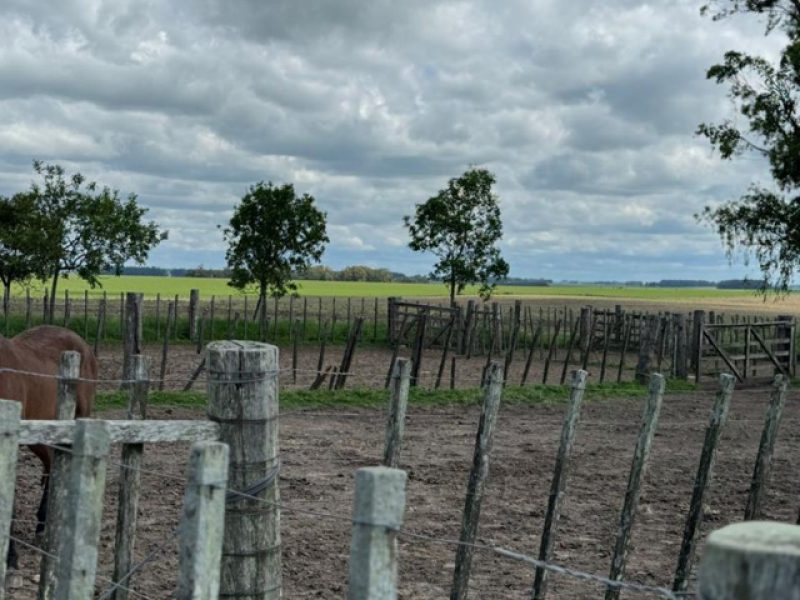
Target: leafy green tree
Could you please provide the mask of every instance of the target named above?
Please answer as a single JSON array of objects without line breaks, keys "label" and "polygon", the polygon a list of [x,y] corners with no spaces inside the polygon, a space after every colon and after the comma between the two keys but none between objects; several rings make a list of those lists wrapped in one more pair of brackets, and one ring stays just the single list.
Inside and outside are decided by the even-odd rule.
[{"label": "leafy green tree", "polygon": [[762,57],[735,51],[727,51],[722,62],[711,67],[706,77],[728,86],[730,97],[743,120],[739,123],[729,120],[714,124],[702,123],[697,131],[707,138],[723,159],[730,159],[745,153],[754,153],[767,159],[774,186],[766,187],[753,183],[740,199],[715,207],[706,207],[700,217],[716,227],[730,256],[740,248],[757,259],[763,276],[763,290],[773,287],[785,291],[800,263],[800,114],[797,107],[800,96],[800,3],[796,0],[720,0],[703,6],[702,11],[717,20],[740,14],[751,14],[765,19],[767,35],[781,30],[787,38],[776,64]]},{"label": "leafy green tree", "polygon": [[148,209],[138,207],[135,194],[130,194],[124,201],[120,199],[118,191],[105,187],[100,190],[95,182],[87,183],[81,173],[76,173],[66,180],[63,167],[34,161],[34,169],[43,181],[33,183],[30,190],[24,194],[35,209],[37,223],[41,223],[41,243],[36,255],[51,283],[49,316],[52,323],[58,281],[60,277],[75,273],[94,287],[99,284],[99,275],[110,270],[120,274],[125,263],[130,260],[143,264],[152,248],[167,237],[167,232],[160,232],[156,224],[142,220]]},{"label": "leafy green tree", "polygon": [[411,239],[409,246],[413,251],[430,251],[438,258],[431,277],[445,282],[449,289],[451,304],[455,304],[455,295],[461,293],[467,284],[480,283],[480,296],[488,300],[494,288],[496,280],[507,276],[510,267],[502,257],[496,243],[502,238],[502,226],[498,198],[491,192],[496,177],[486,169],[471,168],[458,178],[450,179],[448,186],[422,204],[416,205],[415,217],[405,216],[404,222],[409,231]]},{"label": "leafy green tree", "polygon": [[23,283],[34,277],[41,279],[46,276],[46,264],[39,255],[42,244],[46,242],[44,224],[32,198],[25,194],[17,194],[10,198],[0,197],[0,259],[0,278],[4,289],[3,298],[6,315],[13,282]]},{"label": "leafy green tree", "polygon": [[224,229],[224,237],[229,246],[226,255],[227,264],[231,272],[230,285],[241,290],[255,284],[259,292],[259,300],[262,328],[266,318],[266,296],[280,297],[298,288],[292,279],[293,273],[302,273],[314,262],[319,262],[328,239],[326,232],[326,214],[315,207],[313,197],[307,194],[297,196],[291,183],[276,188],[272,183],[260,182],[250,188],[234,211],[228,227]]}]

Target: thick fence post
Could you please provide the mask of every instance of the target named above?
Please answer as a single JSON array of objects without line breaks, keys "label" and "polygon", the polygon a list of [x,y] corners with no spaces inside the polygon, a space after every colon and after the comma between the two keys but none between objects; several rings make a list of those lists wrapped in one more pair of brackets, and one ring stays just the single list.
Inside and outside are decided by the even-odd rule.
[{"label": "thick fence post", "polygon": [[233,495],[227,507],[221,569],[220,595],[229,598],[243,598],[265,600],[279,599],[281,594],[280,522],[278,480],[278,348],[267,344],[245,341],[217,341],[208,345],[207,354],[208,393],[209,397],[208,417],[220,425],[220,440],[230,445],[229,488],[246,495]]},{"label": "thick fence post", "polygon": [[685,525],[682,543],[672,589],[676,592],[686,591],[702,522],[704,508],[703,504],[705,492],[712,478],[713,469],[716,453],[716,449],[721,433],[722,428],[726,420],[735,381],[734,377],[729,374],[722,374],[719,378],[719,389],[714,404],[709,424],[706,430],[705,438]]},{"label": "thick fence post", "polygon": [[188,311],[189,327],[189,339],[193,342],[196,338],[197,328],[198,324],[197,322],[199,315],[199,305],[200,293],[199,289],[191,289],[190,294]]},{"label": "thick fence post", "polygon": [[[643,419],[636,445],[623,506],[620,518],[609,577],[610,580],[619,581],[624,578],[628,545],[638,506],[641,486],[659,417],[664,391],[664,378],[659,374],[653,374],[650,379],[648,397],[645,404]],[[619,597],[620,591],[618,587],[609,587],[606,592],[605,600],[615,600]]]},{"label": "thick fence post", "polygon": [[[550,561],[553,550],[556,530],[564,495],[570,454],[573,445],[588,373],[582,370],[572,372],[570,399],[561,434],[559,448],[549,496],[548,504],[538,557],[540,561]],[[545,597],[547,581],[547,570],[537,567],[533,587],[533,600],[541,600]]]},{"label": "thick fence post", "polygon": [[703,331],[707,314],[702,310],[695,310],[693,314],[693,326],[691,350],[691,369],[695,375],[695,383],[699,383],[701,377],[702,363]]},{"label": "thick fence post", "polygon": [[[127,600],[131,581],[129,573],[133,562],[133,557],[140,490],[140,473],[144,444],[124,444],[121,451],[121,461],[119,479],[119,498],[115,537],[115,557],[113,581],[122,585],[114,590],[113,600]],[[146,406],[149,387],[149,359],[142,355],[135,355],[133,359],[133,376],[134,382],[130,390],[127,419],[132,420],[146,419]]]},{"label": "thick fence post", "polygon": [[355,477],[355,494],[349,571],[348,600],[393,600],[397,598],[397,532],[402,525],[405,503],[406,472],[400,470],[383,467],[358,468]]},{"label": "thick fence post", "polygon": [[[46,553],[42,555],[40,566],[40,579],[38,593],[39,600],[49,600],[53,598],[56,573],[56,566],[49,554],[55,554],[64,534],[65,520],[63,514],[67,500],[69,471],[71,458],[70,449],[54,449],[50,475],[47,484],[48,495],[46,509],[48,517],[44,532],[43,546]],[[80,354],[73,351],[62,352],[60,360],[57,393],[56,420],[70,420],[75,417],[77,393],[77,379],[80,375]]]},{"label": "thick fence post", "polygon": [[494,361],[489,368],[481,413],[476,438],[473,462],[469,477],[464,511],[462,517],[460,540],[456,553],[454,573],[450,596],[450,600],[463,600],[467,597],[473,550],[472,546],[477,536],[483,492],[489,471],[489,462],[495,425],[500,405],[503,385],[503,364]]},{"label": "thick fence post", "polygon": [[710,534],[706,543],[699,572],[699,596],[705,600],[800,600],[800,527],[781,523],[752,521],[729,525]]},{"label": "thick fence post", "polygon": [[189,471],[180,526],[179,570],[177,600],[218,600],[220,584],[220,568],[224,527],[225,501],[228,472],[229,450],[226,444],[215,442],[195,443],[192,448],[189,463]]},{"label": "thick fence post", "polygon": [[685,314],[681,313],[674,313],[672,316],[673,322],[674,340],[673,363],[673,373],[679,379],[686,380],[688,376],[687,359],[687,319]]},{"label": "thick fence post", "polygon": [[14,500],[18,446],[18,440],[22,406],[19,402],[0,399],[0,600],[4,600],[5,595],[6,559],[9,549]]},{"label": "thick fence post", "polygon": [[127,293],[125,299],[125,308],[123,326],[123,369],[121,389],[129,389],[132,385],[130,381],[134,379],[133,368],[133,357],[142,353],[142,311],[143,295],[135,293]]},{"label": "thick fence post", "polygon": [[110,445],[106,422],[83,419],[76,422],[67,485],[66,504],[63,511],[64,524],[55,554],[58,558],[54,588],[54,600],[88,600],[94,597],[95,578],[106,475],[106,458]]},{"label": "thick fence post", "polygon": [[635,375],[637,383],[645,384],[653,370],[655,354],[660,324],[660,318],[656,315],[647,315],[645,326],[640,337],[640,342],[639,355]]},{"label": "thick fence post", "polygon": [[766,414],[765,422],[760,441],[746,507],[744,519],[751,520],[760,518],[764,491],[768,477],[775,444],[788,389],[788,379],[781,374],[776,374],[773,381],[770,404]]},{"label": "thick fence post", "polygon": [[411,365],[409,360],[404,358],[398,358],[395,363],[392,374],[390,390],[389,411],[386,428],[385,445],[383,465],[394,468],[398,466],[403,437],[410,382]]}]

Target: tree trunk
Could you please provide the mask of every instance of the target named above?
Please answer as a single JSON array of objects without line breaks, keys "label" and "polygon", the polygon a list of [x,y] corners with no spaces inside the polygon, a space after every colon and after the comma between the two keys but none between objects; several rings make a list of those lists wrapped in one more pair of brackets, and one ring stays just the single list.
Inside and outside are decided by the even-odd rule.
[{"label": "tree trunk", "polygon": [[454,274],[452,275],[449,283],[450,291],[450,306],[453,307],[455,306],[456,286],[457,285]]},{"label": "tree trunk", "polygon": [[48,315],[48,324],[52,324],[54,321],[55,304],[58,280],[60,273],[60,269],[56,266],[53,277],[51,288],[51,295],[49,300]]}]

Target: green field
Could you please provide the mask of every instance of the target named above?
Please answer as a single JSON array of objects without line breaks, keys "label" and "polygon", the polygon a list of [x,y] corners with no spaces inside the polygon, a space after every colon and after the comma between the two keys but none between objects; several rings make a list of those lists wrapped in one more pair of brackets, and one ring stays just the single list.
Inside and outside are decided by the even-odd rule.
[{"label": "green field", "polygon": [[[494,296],[508,296],[625,299],[658,301],[755,297],[754,292],[743,290],[721,290],[713,288],[655,288],[588,285],[563,286],[544,287],[532,286],[498,286]],[[164,297],[178,295],[185,298],[193,288],[200,289],[202,297],[238,295],[243,293],[227,285],[227,280],[204,278],[128,276],[106,276],[101,278],[102,287],[92,289],[83,281],[75,276],[59,282],[59,296],[67,289],[72,294],[82,294],[88,289],[90,296],[102,296],[103,292],[113,295],[122,292],[139,292],[150,298],[159,293]],[[299,293],[304,296],[371,297],[447,297],[447,287],[437,283],[397,283],[322,281],[299,281]],[[31,293],[39,296],[44,294],[45,285],[37,282],[31,286]],[[466,295],[477,295],[477,286],[466,289]],[[13,295],[24,295],[24,289],[16,287]],[[255,296],[255,289],[249,293]]]}]

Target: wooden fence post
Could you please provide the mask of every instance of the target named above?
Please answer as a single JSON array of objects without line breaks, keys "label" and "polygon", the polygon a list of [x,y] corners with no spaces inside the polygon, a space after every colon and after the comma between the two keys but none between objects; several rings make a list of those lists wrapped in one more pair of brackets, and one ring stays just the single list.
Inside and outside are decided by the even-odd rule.
[{"label": "wooden fence post", "polygon": [[261,343],[244,341],[216,341],[209,344],[207,350],[207,381],[209,400],[208,417],[220,425],[220,440],[230,445],[229,488],[243,493],[249,497],[234,495],[226,510],[221,574],[220,595],[227,597],[256,597],[262,600],[277,600],[281,595],[281,563],[278,473],[278,384],[279,364],[277,347]]},{"label": "wooden fence post", "polygon": [[125,317],[123,325],[123,364],[121,389],[128,389],[133,386],[131,380],[134,380],[133,365],[133,356],[142,353],[142,310],[143,294],[129,293],[126,294],[125,303]]},{"label": "wooden fence post", "polygon": [[6,568],[6,557],[8,556],[12,521],[15,490],[19,430],[22,404],[16,401],[0,399],[0,600],[4,600],[5,594]]},{"label": "wooden fence post", "polygon": [[[48,517],[43,536],[43,547],[47,554],[43,554],[40,563],[40,580],[38,592],[38,600],[49,600],[53,598],[57,566],[48,554],[56,554],[64,531],[64,512],[67,500],[69,471],[71,456],[69,449],[54,449],[50,476],[48,484],[47,513]],[[70,420],[75,417],[77,393],[77,379],[80,375],[80,354],[73,351],[62,352],[60,359],[57,395],[56,420]]]},{"label": "wooden fence post", "polygon": [[674,341],[675,346],[673,356],[673,372],[677,378],[685,380],[688,376],[687,361],[687,319],[685,314],[681,313],[674,313],[672,316],[673,321]]},{"label": "wooden fence post", "polygon": [[395,600],[397,596],[397,532],[402,525],[405,502],[406,473],[400,470],[383,467],[358,468],[355,477],[355,492],[347,600]]},{"label": "wooden fence post", "polygon": [[653,370],[654,362],[654,355],[660,327],[660,318],[656,315],[647,315],[645,326],[640,336],[639,355],[635,375],[636,382],[640,384],[645,384]]},{"label": "wooden fence post", "polygon": [[54,588],[54,600],[88,600],[94,597],[95,578],[106,475],[106,459],[110,445],[106,422],[86,419],[76,421],[69,468],[66,482],[67,492],[63,515],[64,520],[55,554],[58,558]]},{"label": "wooden fence post", "polygon": [[703,336],[703,332],[705,321],[705,311],[701,310],[695,310],[693,314],[693,326],[691,350],[691,368],[694,372],[695,376],[695,383],[699,383],[701,377]]},{"label": "wooden fence post", "polygon": [[219,596],[220,580],[220,567],[223,541],[226,487],[228,476],[229,449],[227,445],[219,442],[201,442],[193,445],[190,456],[188,477],[180,526],[179,571],[177,593],[177,600],[217,600]]},{"label": "wooden fence post", "polygon": [[766,414],[765,422],[760,441],[746,507],[744,519],[749,520],[757,519],[761,517],[764,490],[768,479],[772,456],[786,398],[789,381],[783,374],[776,374],[773,381],[770,404]]},{"label": "wooden fence post", "polygon": [[486,375],[488,384],[485,388],[484,397],[475,443],[473,462],[469,477],[464,510],[462,517],[460,540],[461,544],[457,547],[453,580],[450,596],[450,600],[463,600],[467,598],[473,550],[472,546],[477,536],[483,492],[488,475],[494,430],[501,399],[503,384],[503,365],[499,362],[492,362]]},{"label": "wooden fence post", "polygon": [[673,583],[673,591],[678,592],[686,591],[703,516],[703,501],[706,490],[711,480],[717,445],[726,419],[735,381],[734,377],[729,374],[722,374],[719,378],[719,389],[714,404],[709,424],[707,428],[699,465],[694,485],[684,530],[683,539]]},{"label": "wooden fence post", "polygon": [[427,314],[427,309],[422,309],[417,316],[417,327],[412,354],[411,386],[416,387],[418,384],[419,374],[421,366],[426,328],[428,315]]},{"label": "wooden fence post", "polygon": [[754,521],[729,525],[711,533],[706,542],[698,578],[699,596],[706,600],[800,600],[800,560],[798,560],[800,544],[800,527],[782,523]]},{"label": "wooden fence post", "polygon": [[[136,525],[140,492],[140,471],[142,464],[143,444],[123,444],[121,452],[121,461],[119,479],[119,497],[115,537],[115,556],[113,581],[122,585],[115,589],[112,597],[116,600],[127,600],[131,581],[129,574],[132,565],[136,534]],[[130,387],[127,420],[138,420],[146,418],[146,406],[149,389],[149,359],[142,355],[135,355],[133,359],[133,385]]]},{"label": "wooden fence post", "polygon": [[[646,400],[642,424],[635,449],[623,506],[620,518],[609,577],[610,580],[619,581],[624,578],[628,545],[635,518],[639,500],[640,490],[659,417],[665,387],[663,375],[653,374],[650,379],[648,396]],[[605,596],[605,600],[618,600],[620,589],[616,587],[608,587]]]},{"label": "wooden fence post", "polygon": [[[575,437],[581,406],[586,384],[587,372],[582,370],[577,370],[572,373],[570,385],[571,389],[569,403],[561,433],[559,448],[549,496],[548,504],[538,557],[540,561],[551,561],[556,531],[563,499],[570,456]],[[545,597],[547,581],[547,570],[537,567],[535,573],[533,588],[533,600],[541,600]]]},{"label": "wooden fence post", "polygon": [[165,326],[160,369],[159,384],[159,390],[163,390],[165,385],[166,366],[167,366],[169,344],[171,325],[176,318],[175,309],[175,304],[171,300],[168,304],[168,308]]},{"label": "wooden fence post", "polygon": [[383,465],[394,468],[398,466],[403,437],[410,382],[411,365],[409,360],[404,358],[398,358],[395,362],[392,374],[391,381],[389,404],[389,413],[386,426],[385,445]]},{"label": "wooden fence post", "polygon": [[197,321],[199,314],[199,305],[200,293],[199,289],[191,289],[190,294],[188,311],[189,325],[189,337],[190,341],[194,341],[196,339],[197,325]]}]

